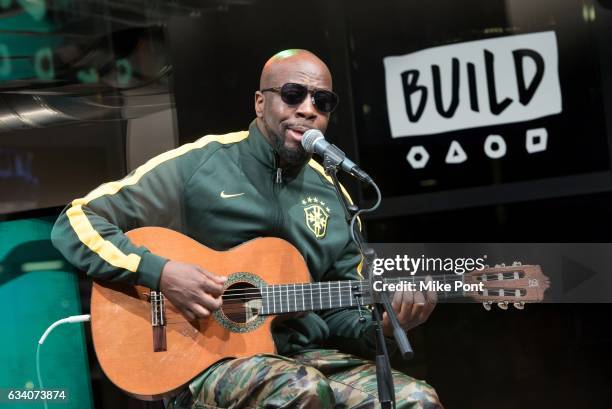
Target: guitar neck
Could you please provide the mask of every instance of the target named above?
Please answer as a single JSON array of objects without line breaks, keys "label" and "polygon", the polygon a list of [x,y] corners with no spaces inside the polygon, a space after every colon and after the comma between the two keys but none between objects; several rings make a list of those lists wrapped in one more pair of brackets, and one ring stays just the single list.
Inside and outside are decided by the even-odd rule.
[{"label": "guitar neck", "polygon": [[[330,281],[310,283],[301,283],[263,286],[260,289],[262,298],[261,315],[272,315],[296,312],[315,311],[335,308],[354,307],[372,304],[373,298],[369,280],[344,280],[342,281]],[[382,280],[383,284],[411,283],[417,291],[424,290],[431,290],[438,294],[439,299],[463,298],[467,296],[462,288],[455,289],[455,282],[463,283],[464,276],[453,274],[432,276],[432,283],[427,283],[424,277],[415,277],[387,278]],[[450,284],[450,289],[444,289],[439,285]]]}]

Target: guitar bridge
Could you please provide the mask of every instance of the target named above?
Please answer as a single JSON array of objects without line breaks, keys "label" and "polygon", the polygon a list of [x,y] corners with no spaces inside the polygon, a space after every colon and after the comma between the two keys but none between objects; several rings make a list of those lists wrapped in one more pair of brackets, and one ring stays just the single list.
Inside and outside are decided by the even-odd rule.
[{"label": "guitar bridge", "polygon": [[161,292],[151,291],[149,297],[151,305],[151,319],[153,342],[153,348],[154,352],[167,351],[166,334],[165,309],[164,297]]}]

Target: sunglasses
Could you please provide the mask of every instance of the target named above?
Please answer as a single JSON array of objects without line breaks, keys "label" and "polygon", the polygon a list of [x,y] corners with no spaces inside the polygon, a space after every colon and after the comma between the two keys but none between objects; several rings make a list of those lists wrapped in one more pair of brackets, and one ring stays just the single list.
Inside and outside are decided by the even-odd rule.
[{"label": "sunglasses", "polygon": [[332,91],[308,87],[304,85],[295,83],[286,83],[280,87],[277,87],[262,89],[261,92],[272,91],[280,94],[282,101],[288,105],[298,105],[302,103],[310,93],[313,104],[318,111],[325,113],[330,113],[337,107],[339,100],[339,96]]}]

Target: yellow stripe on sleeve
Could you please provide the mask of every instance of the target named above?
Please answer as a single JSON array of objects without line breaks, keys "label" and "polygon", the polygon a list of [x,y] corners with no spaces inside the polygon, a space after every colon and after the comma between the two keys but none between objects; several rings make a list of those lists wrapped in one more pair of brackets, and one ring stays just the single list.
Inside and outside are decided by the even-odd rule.
[{"label": "yellow stripe on sleeve", "polygon": [[82,208],[93,200],[105,195],[114,195],[125,186],[134,185],[145,175],[159,165],[167,161],[178,157],[192,150],[202,148],[212,142],[218,142],[222,144],[229,144],[241,141],[248,137],[248,131],[242,131],[223,135],[209,135],[201,138],[195,142],[186,144],[161,154],[151,159],[139,167],[130,175],[124,179],[103,184],[89,193],[83,198],[75,199],[66,213],[70,224],[81,242],[108,263],[115,267],[125,269],[132,272],[136,272],[141,259],[137,254],[125,254],[111,242],[103,238],[94,228]]}]

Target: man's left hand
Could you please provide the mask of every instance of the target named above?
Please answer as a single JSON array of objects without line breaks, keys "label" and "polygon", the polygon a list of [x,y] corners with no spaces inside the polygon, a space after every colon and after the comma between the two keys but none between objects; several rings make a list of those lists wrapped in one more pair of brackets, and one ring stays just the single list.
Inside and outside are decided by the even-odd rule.
[{"label": "man's left hand", "polygon": [[[429,291],[424,293],[419,291],[397,291],[392,300],[392,306],[395,312],[401,327],[405,330],[409,330],[417,326],[426,321],[436,305],[437,299],[437,295],[435,291]],[[393,337],[393,329],[386,312],[383,315],[383,322],[382,326],[384,335],[388,337]]]}]

